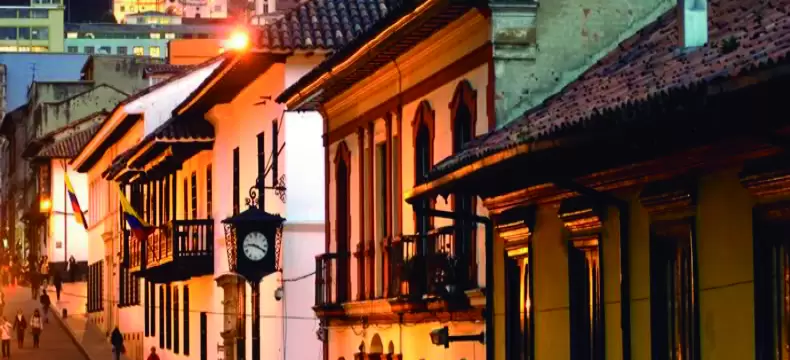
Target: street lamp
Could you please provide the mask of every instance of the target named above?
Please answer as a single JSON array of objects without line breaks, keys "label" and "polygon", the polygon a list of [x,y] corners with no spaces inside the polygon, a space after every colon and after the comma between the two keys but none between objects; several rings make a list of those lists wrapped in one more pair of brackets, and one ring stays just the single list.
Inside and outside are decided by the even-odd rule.
[{"label": "street lamp", "polygon": [[42,198],[40,201],[39,207],[40,213],[49,213],[52,208],[52,203],[50,199],[48,198]]}]

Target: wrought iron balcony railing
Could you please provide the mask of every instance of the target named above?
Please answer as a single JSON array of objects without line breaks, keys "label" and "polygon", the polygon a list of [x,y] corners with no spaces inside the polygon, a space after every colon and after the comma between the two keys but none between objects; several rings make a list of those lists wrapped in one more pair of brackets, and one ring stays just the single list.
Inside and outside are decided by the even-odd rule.
[{"label": "wrought iron balcony railing", "polygon": [[[145,264],[146,275],[151,275],[154,271],[161,270],[160,274],[166,278],[176,277],[180,278],[184,277],[204,275],[213,271],[213,261],[214,221],[210,219],[201,219],[197,220],[174,220],[154,229],[141,246],[144,256],[138,261]],[[130,256],[131,264],[134,264],[134,256],[130,249]],[[176,273],[168,274],[173,269]],[[171,263],[176,269],[170,268]]]}]

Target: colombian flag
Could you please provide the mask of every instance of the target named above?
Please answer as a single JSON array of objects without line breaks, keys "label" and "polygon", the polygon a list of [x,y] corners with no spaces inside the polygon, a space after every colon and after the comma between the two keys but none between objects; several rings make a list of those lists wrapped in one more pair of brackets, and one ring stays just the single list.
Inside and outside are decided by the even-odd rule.
[{"label": "colombian flag", "polygon": [[76,220],[79,225],[80,223],[87,231],[88,227],[84,214],[84,213],[81,209],[74,189],[67,174],[64,173],[65,178],[65,182],[67,189],[68,194],[74,214]]},{"label": "colombian flag", "polygon": [[119,185],[119,195],[121,204],[125,219],[129,225],[134,236],[138,238],[141,241],[148,236],[148,233],[152,230],[150,225],[139,216],[126,198],[122,190]]}]

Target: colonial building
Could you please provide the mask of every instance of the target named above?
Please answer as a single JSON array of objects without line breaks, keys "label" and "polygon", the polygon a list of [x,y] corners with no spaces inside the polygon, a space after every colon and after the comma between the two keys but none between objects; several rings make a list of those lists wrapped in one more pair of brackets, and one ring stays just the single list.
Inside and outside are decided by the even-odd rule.
[{"label": "colonial building", "polygon": [[[595,297],[598,309],[606,308],[606,329],[619,329],[617,273],[605,264],[618,261],[616,253],[604,257],[593,235],[602,225],[579,223],[575,207],[564,209],[562,219],[573,232],[574,241],[563,242],[564,255],[533,263],[529,239],[532,232],[519,212],[492,220],[488,191],[499,190],[498,182],[522,179],[516,167],[466,187],[441,192],[442,197],[403,196],[431,179],[429,169],[485,139],[518,139],[519,133],[488,133],[510,123],[562,90],[603,57],[628,69],[631,59],[607,53],[641,29],[652,30],[665,12],[675,13],[675,1],[654,1],[591,3],[585,0],[562,2],[513,1],[478,4],[438,0],[407,2],[387,3],[388,13],[361,38],[329,58],[277,98],[291,110],[320,110],[324,116],[327,211],[326,254],[317,259],[316,312],[325,324],[325,356],[330,359],[391,356],[409,359],[474,357],[496,359],[566,358],[574,348],[574,359],[602,358],[602,345],[613,358],[621,345],[613,336],[603,338],[581,325],[572,332],[595,334],[595,339],[569,341],[569,298],[576,307],[583,307],[585,290]],[[610,276],[605,289],[599,281],[575,288],[569,297],[569,284],[551,282],[562,264],[568,264],[567,253],[573,253],[571,267],[580,276]],[[603,310],[590,309],[587,313],[573,312],[573,327],[586,316],[598,326],[604,323]],[[683,13],[687,28],[699,28],[705,21],[696,8]],[[586,98],[599,91],[594,80],[573,98],[592,109],[597,103],[586,105]],[[546,266],[539,284],[529,269],[536,264]],[[547,121],[527,130],[549,132],[552,126]],[[437,184],[455,181],[459,175],[454,173]],[[535,354],[535,333],[543,341]],[[540,298],[538,285],[548,287]],[[565,116],[564,107],[552,112]]]},{"label": "colonial building", "polygon": [[[37,174],[35,187],[37,196],[38,216],[32,216],[40,221],[41,248],[40,255],[47,256],[53,271],[65,272],[67,262],[72,256],[77,263],[80,277],[85,273],[88,257],[88,236],[85,226],[78,221],[68,194],[66,176],[70,179],[74,193],[83,210],[87,211],[88,191],[87,177],[74,171],[68,163],[90,139],[106,116],[106,111],[99,111],[70,123],[32,141],[28,146],[24,154]],[[64,281],[72,280],[64,274]]]},{"label": "colonial building", "polygon": [[781,89],[787,88],[789,4],[726,0],[711,2],[681,3],[623,42],[552,98],[435,165],[422,182],[404,196],[416,206],[431,199],[459,192],[480,196],[497,229],[487,244],[492,259],[494,304],[491,341],[497,358],[574,359],[787,359],[787,217],[787,120],[781,109]]},{"label": "colonial building", "polygon": [[[134,147],[145,134],[153,131],[169,117],[169,113],[220,64],[221,59],[215,59],[191,70],[173,76],[124,99],[112,110],[91,139],[72,160],[70,164],[76,171],[87,174],[88,192],[88,230],[89,252],[87,306],[90,320],[98,325],[103,331],[111,331],[117,324],[125,334],[133,335],[141,340],[128,344],[129,348],[142,348],[146,310],[142,305],[147,304],[141,294],[145,294],[143,285],[136,276],[131,276],[129,254],[124,245],[129,236],[120,208],[118,185],[104,178],[104,173],[116,156]],[[150,206],[143,208],[143,197],[129,197],[142,214],[150,213]]]}]

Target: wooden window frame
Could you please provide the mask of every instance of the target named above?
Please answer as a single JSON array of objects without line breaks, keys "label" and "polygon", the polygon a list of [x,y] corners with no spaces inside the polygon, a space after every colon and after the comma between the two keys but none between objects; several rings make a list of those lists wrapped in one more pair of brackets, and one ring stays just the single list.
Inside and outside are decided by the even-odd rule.
[{"label": "wooden window frame", "polygon": [[[350,272],[349,255],[351,244],[351,175],[352,171],[351,164],[351,154],[344,140],[338,144],[334,161],[335,165],[335,195],[336,199],[335,208],[335,214],[337,225],[335,229],[335,238],[336,252],[339,256],[337,261],[336,298],[337,302],[344,302],[350,300]],[[345,174],[342,174],[345,178],[345,195],[344,199],[340,199],[340,183],[338,180],[341,173],[341,167],[345,165]],[[341,214],[341,201],[345,204],[346,214]],[[343,241],[343,247],[341,247],[341,241]],[[345,228],[345,234],[342,233]]]},{"label": "wooden window frame", "polygon": [[183,354],[187,356],[190,355],[190,335],[191,331],[190,326],[190,306],[189,299],[190,301],[189,286],[184,284],[182,291],[183,300],[182,304],[183,308],[182,310],[183,314]]},{"label": "wooden window frame", "polygon": [[160,285],[159,288],[159,327],[160,331],[159,338],[159,348],[164,350],[165,346],[165,338],[167,334],[165,326],[165,304],[164,285]]},{"label": "wooden window frame", "polygon": [[172,287],[173,296],[172,294],[172,303],[173,331],[173,344],[172,348],[174,354],[178,354],[180,351],[180,342],[179,305],[180,302],[178,286],[176,285]]},{"label": "wooden window frame", "polygon": [[558,215],[569,235],[567,240],[569,293],[571,359],[586,360],[603,360],[605,355],[605,331],[603,257],[603,209],[586,198],[578,197],[563,201],[558,212]]},{"label": "wooden window frame", "polygon": [[[651,344],[652,358],[656,360],[667,359],[672,351],[686,360],[700,360],[700,333],[699,284],[696,227],[696,181],[689,179],[677,179],[669,181],[646,184],[640,195],[640,202],[650,216],[650,284]],[[668,286],[669,277],[663,278],[669,268],[676,279],[686,276],[677,283],[688,290],[675,294],[665,289],[677,289],[677,286]],[[674,266],[672,260],[683,259],[681,266]],[[670,327],[674,328],[674,336],[670,336]],[[675,314],[667,313],[667,309],[674,309]],[[672,256],[662,256],[670,252]]]},{"label": "wooden window frame", "polygon": [[165,340],[167,349],[172,349],[173,338],[172,315],[172,287],[168,284],[164,285],[165,289],[165,303],[162,307],[162,310],[165,314],[166,319],[165,328]]},{"label": "wooden window frame", "polygon": [[[419,159],[419,140],[420,130],[424,128],[427,132],[425,140],[427,143],[427,160],[426,169],[430,169],[433,165],[434,157],[435,121],[435,112],[428,101],[423,100],[418,106],[412,121],[412,128],[413,132],[412,136],[414,152],[414,185],[420,185],[426,181],[420,173],[422,169],[418,169]],[[425,215],[418,215],[416,210],[413,214],[414,217],[416,233],[426,232],[433,227],[433,218]],[[414,206],[423,206],[429,208],[434,206],[435,200],[422,200]],[[424,226],[420,226],[420,216],[424,222]],[[423,246],[418,246],[419,250]]]},{"label": "wooden window frame", "polygon": [[191,173],[191,219],[198,219],[198,183],[196,170]]},{"label": "wooden window frame", "polygon": [[[453,154],[459,153],[464,145],[476,138],[477,110],[476,100],[477,93],[468,80],[462,80],[456,87],[453,97],[449,104],[451,119],[450,128]],[[467,276],[469,282],[467,288],[477,287],[477,230],[476,223],[468,223],[462,220],[454,220],[456,228],[454,237],[455,243],[455,249],[459,249],[463,252],[463,256],[468,263],[469,272]],[[452,210],[459,214],[469,210],[472,214],[477,214],[477,202],[475,196],[466,194],[456,193],[450,198]],[[459,119],[459,114],[463,107],[469,114],[469,119]],[[463,138],[464,134],[458,131],[464,128],[468,133],[468,138]],[[464,204],[469,209],[464,209]],[[460,123],[465,120],[465,124]]]}]

